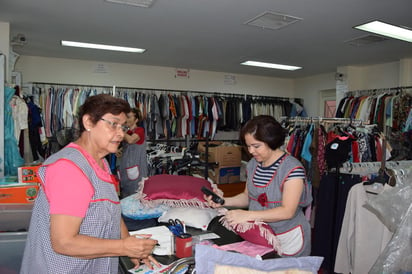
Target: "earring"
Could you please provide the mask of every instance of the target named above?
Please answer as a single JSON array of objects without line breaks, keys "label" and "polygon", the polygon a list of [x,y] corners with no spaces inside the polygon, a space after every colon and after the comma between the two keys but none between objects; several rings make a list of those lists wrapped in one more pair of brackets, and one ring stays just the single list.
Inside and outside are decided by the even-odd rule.
[{"label": "earring", "polygon": [[89,129],[85,129],[88,131],[90,131],[90,128],[87,128]]}]

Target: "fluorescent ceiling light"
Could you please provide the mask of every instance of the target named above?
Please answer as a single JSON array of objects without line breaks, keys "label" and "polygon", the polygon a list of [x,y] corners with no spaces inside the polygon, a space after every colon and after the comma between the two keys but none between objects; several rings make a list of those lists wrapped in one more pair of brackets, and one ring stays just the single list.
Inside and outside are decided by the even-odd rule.
[{"label": "fluorescent ceiling light", "polygon": [[106,2],[108,2],[120,4],[134,6],[148,8],[153,4],[154,0],[106,0]]},{"label": "fluorescent ceiling light", "polygon": [[412,30],[396,26],[379,21],[371,21],[373,22],[366,23],[362,25],[356,26],[354,28],[370,32],[389,37],[410,42],[412,42]]},{"label": "fluorescent ceiling light", "polygon": [[285,70],[295,70],[302,69],[302,67],[286,65],[279,64],[269,63],[254,61],[246,61],[240,64],[242,65],[255,66],[260,67],[276,69]]},{"label": "fluorescent ceiling light", "polygon": [[84,48],[99,49],[106,50],[119,51],[137,53],[142,53],[146,51],[145,49],[126,47],[115,46],[109,45],[99,44],[87,43],[70,41],[66,41],[62,40],[61,43],[62,46],[80,47]]}]

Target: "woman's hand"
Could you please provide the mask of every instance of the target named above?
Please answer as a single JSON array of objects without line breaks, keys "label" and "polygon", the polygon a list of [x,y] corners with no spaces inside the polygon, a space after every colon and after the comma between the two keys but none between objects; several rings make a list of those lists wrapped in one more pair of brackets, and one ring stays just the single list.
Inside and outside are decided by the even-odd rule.
[{"label": "woman's hand", "polygon": [[225,217],[228,222],[232,227],[237,225],[237,224],[249,222],[247,221],[254,221],[253,217],[248,210],[243,210],[237,209],[235,210],[230,210],[227,212],[226,213]]},{"label": "woman's hand", "polygon": [[[207,202],[209,206],[213,208],[217,208],[222,207],[222,204],[213,202],[212,197],[211,195],[208,196],[204,194],[203,197]],[[215,191],[214,191],[215,193],[217,192]]]},{"label": "woman's hand", "polygon": [[153,250],[158,242],[155,240],[148,238],[138,238],[135,236],[130,236],[123,239],[123,246],[125,250],[125,253],[128,257],[133,258],[142,259],[146,259],[151,255]]},{"label": "woman's hand", "polygon": [[136,269],[141,265],[139,264],[144,263],[149,269],[153,270],[154,268],[154,266],[159,267],[161,267],[160,263],[151,255],[150,255],[146,258],[142,259],[134,258],[130,258],[131,262],[135,265],[134,269]]}]

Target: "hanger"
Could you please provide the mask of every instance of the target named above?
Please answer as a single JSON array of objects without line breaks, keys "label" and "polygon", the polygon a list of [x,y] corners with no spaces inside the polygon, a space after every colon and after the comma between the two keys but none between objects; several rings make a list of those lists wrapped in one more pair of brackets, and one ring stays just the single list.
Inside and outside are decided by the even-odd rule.
[{"label": "hanger", "polygon": [[381,166],[378,172],[378,176],[377,176],[371,180],[367,181],[364,182],[363,185],[371,185],[375,183],[378,183],[383,185],[389,182],[390,178],[391,182],[392,185],[394,181],[395,180],[391,179],[393,177],[394,179],[394,175],[393,171],[391,175],[387,174],[389,173],[387,168],[386,167],[386,138],[383,138],[382,147],[382,155]]}]

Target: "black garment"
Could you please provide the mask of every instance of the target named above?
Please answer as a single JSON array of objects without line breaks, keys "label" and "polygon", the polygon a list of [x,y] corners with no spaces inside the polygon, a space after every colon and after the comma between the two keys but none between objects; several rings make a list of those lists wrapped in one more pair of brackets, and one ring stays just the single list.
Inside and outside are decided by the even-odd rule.
[{"label": "black garment", "polygon": [[350,100],[348,100],[349,98],[347,97],[345,97],[341,99],[339,103],[337,109],[336,107],[336,112],[335,117],[340,118],[344,117],[344,104],[345,104]]},{"label": "black garment", "polygon": [[316,201],[315,216],[315,224],[312,237],[312,256],[322,256],[324,259],[321,268],[328,271],[327,273],[333,273],[337,248],[346,205],[347,196],[352,186],[362,181],[359,175],[342,174],[332,173],[326,173],[321,179]]},{"label": "black garment", "polygon": [[325,146],[325,158],[327,165],[329,169],[334,168],[338,168],[342,166],[344,162],[348,161],[351,155],[352,147],[352,141],[354,141],[355,140],[349,137],[347,139],[343,140],[339,138],[336,138]]},{"label": "black garment", "polygon": [[217,216],[211,220],[207,228],[207,230],[212,232],[220,236],[220,238],[216,239],[213,240],[214,243],[218,245],[223,245],[244,241],[241,237],[234,232],[227,229],[222,225],[219,221],[222,216]]},{"label": "black garment", "polygon": [[146,228],[157,226],[159,225],[157,218],[140,220],[135,220],[122,215],[123,221],[124,219],[125,224],[128,229],[128,231],[134,231]]}]

